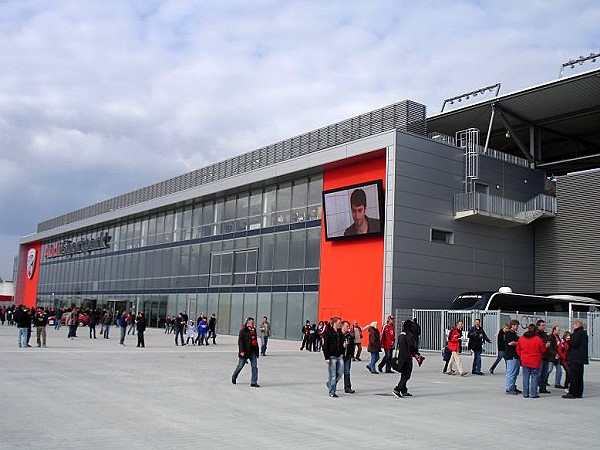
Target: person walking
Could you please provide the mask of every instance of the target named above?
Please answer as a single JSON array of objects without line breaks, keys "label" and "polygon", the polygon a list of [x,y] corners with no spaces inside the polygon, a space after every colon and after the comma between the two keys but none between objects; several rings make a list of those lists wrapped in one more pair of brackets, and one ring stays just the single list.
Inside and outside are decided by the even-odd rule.
[{"label": "person walking", "polygon": [[311,328],[311,325],[310,320],[306,320],[305,325],[303,326],[301,330],[302,338],[300,350],[302,351],[306,347],[307,351],[312,351],[312,350],[309,344]]},{"label": "person walking", "polygon": [[207,336],[206,341],[208,344],[208,340],[212,338],[212,341],[213,345],[216,345],[216,317],[215,313],[213,313],[210,318],[208,322],[208,332]]},{"label": "person walking", "polygon": [[72,340],[76,337],[76,330],[78,323],[78,313],[77,308],[73,307],[70,312],[67,318],[66,323],[68,326],[68,335],[67,337]]},{"label": "person walking", "polygon": [[14,311],[12,319],[16,323],[17,329],[17,344],[19,348],[28,348],[27,339],[27,330],[30,325],[31,319],[24,305],[21,305]]},{"label": "person walking", "polygon": [[37,347],[46,347],[46,328],[48,321],[48,315],[44,308],[45,307],[39,307],[34,317],[34,322],[36,329]]},{"label": "person walking", "polygon": [[542,365],[542,356],[546,350],[546,344],[540,336],[535,324],[530,324],[526,333],[518,340],[516,349],[520,359],[523,370],[523,398],[539,398],[537,387],[540,379],[540,368]]},{"label": "person walking", "polygon": [[480,319],[475,319],[474,324],[470,329],[468,333],[468,349],[472,351],[473,355],[472,374],[479,375],[485,375],[481,370],[481,357],[484,341],[490,343],[492,342],[487,336],[481,325]]},{"label": "person walking", "polygon": [[197,345],[204,345],[208,346],[209,344],[207,336],[208,330],[208,324],[206,316],[202,315],[198,318],[197,326],[197,330],[198,334],[197,339]]},{"label": "person walking", "polygon": [[391,362],[393,350],[396,341],[395,334],[394,317],[390,315],[387,318],[386,323],[383,327],[381,333],[381,345],[384,352],[384,356],[378,365],[378,369],[381,374],[385,366],[385,373],[393,373],[391,366]]},{"label": "person walking", "polygon": [[97,319],[97,314],[95,310],[91,310],[88,315],[88,319],[89,337],[91,339],[96,339],[96,326],[98,318]]},{"label": "person walking", "polygon": [[138,333],[137,338],[137,347],[145,348],[145,343],[144,334],[147,326],[143,311],[139,311],[137,317],[135,321],[136,328]]},{"label": "person walking", "polygon": [[326,384],[328,391],[329,397],[335,398],[339,397],[336,392],[337,388],[337,384],[342,377],[344,370],[342,356],[344,352],[343,342],[344,340],[340,329],[341,321],[340,317],[332,317],[330,320],[330,327],[324,335],[324,341],[322,346],[325,363],[328,367],[328,380]]},{"label": "person walking", "polygon": [[398,337],[396,348],[398,353],[398,368],[401,375],[397,385],[392,390],[393,394],[399,398],[413,396],[408,392],[407,383],[411,376],[413,367],[412,358],[419,355],[415,342],[413,332],[413,322],[410,320],[406,320],[402,326],[402,331]]},{"label": "person walking", "polygon": [[369,337],[367,350],[371,355],[370,363],[366,366],[370,373],[374,374],[378,374],[376,368],[376,364],[379,359],[381,350],[381,344],[380,335],[378,329],[378,325],[376,321],[372,321],[366,328],[369,334]]},{"label": "person walking", "polygon": [[569,340],[567,354],[567,360],[569,364],[569,392],[561,397],[568,399],[582,398],[584,389],[584,365],[589,364],[588,343],[588,336],[583,327],[583,322],[580,320],[576,320],[573,324],[573,331]]},{"label": "person walking", "polygon": [[178,316],[173,319],[174,323],[175,331],[175,343],[177,347],[178,345],[178,338],[180,338],[182,347],[186,345],[184,341],[184,329],[186,325],[186,322],[181,312]]},{"label": "person walking", "polygon": [[268,344],[269,337],[271,336],[271,326],[267,316],[263,316],[263,321],[262,319],[261,325],[259,329],[261,333],[262,343],[260,351],[261,356],[266,356],[266,352]]},{"label": "person walking", "polygon": [[196,341],[196,337],[197,329],[195,325],[193,320],[189,320],[186,325],[185,335],[186,337],[186,345],[190,345],[190,340],[191,338],[191,343],[193,346]]},{"label": "person walking", "polygon": [[352,327],[351,332],[353,333],[354,337],[355,354],[353,356],[352,361],[361,361],[360,357],[362,350],[362,339],[363,337],[362,332],[362,328],[359,326],[358,321],[355,320]]},{"label": "person walking", "polygon": [[58,308],[58,309],[55,314],[54,325],[55,332],[56,330],[57,332],[60,328],[62,324],[61,323],[62,317],[64,313],[62,309],[63,308]]},{"label": "person walking", "polygon": [[128,322],[128,326],[127,335],[131,334],[135,336],[136,322],[136,316],[133,310],[128,314],[127,318]]},{"label": "person walking", "polygon": [[447,346],[451,353],[450,359],[446,373],[449,375],[453,375],[456,373],[453,369],[455,364],[461,376],[466,376],[467,372],[464,371],[461,360],[460,361],[459,353],[461,350],[462,343],[461,342],[463,323],[459,321],[455,325],[450,331],[448,335],[448,341]]},{"label": "person walking", "polygon": [[125,340],[127,325],[127,313],[124,309],[117,321],[117,325],[119,326],[120,330],[120,339],[119,343],[121,346],[125,346]]},{"label": "person walking", "polygon": [[254,326],[255,322],[253,317],[248,317],[244,326],[240,331],[238,337],[238,363],[231,377],[232,384],[236,384],[238,375],[249,360],[251,365],[251,387],[259,388],[258,379],[258,368],[257,361],[259,357],[259,350],[257,332]]},{"label": "person walking", "polygon": [[508,323],[504,323],[502,329],[498,332],[497,339],[497,351],[498,351],[496,359],[492,365],[489,370],[490,374],[494,375],[494,371],[500,361],[504,358],[505,348],[505,337],[506,333],[510,328]]},{"label": "person walking", "polygon": [[504,357],[506,365],[505,387],[507,395],[517,395],[523,392],[516,387],[516,382],[520,368],[520,360],[516,349],[518,341],[517,331],[519,327],[519,320],[514,319],[509,322],[509,329],[505,332],[504,341]]},{"label": "person walking", "polygon": [[350,379],[351,365],[354,355],[355,341],[354,343],[355,335],[351,329],[349,322],[345,321],[342,321],[341,331],[343,339],[343,345],[344,351],[342,356],[343,362],[344,393],[354,394],[355,390],[352,389],[351,378]]},{"label": "person walking", "polygon": [[109,339],[109,333],[113,320],[113,315],[110,311],[106,311],[104,315],[103,322],[103,328],[104,328],[103,332],[103,336],[105,339]]}]

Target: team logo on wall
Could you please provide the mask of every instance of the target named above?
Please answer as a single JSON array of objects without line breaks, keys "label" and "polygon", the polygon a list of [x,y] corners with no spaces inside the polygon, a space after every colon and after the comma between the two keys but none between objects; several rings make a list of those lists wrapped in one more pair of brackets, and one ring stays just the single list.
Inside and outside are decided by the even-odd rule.
[{"label": "team logo on wall", "polygon": [[37,255],[37,250],[34,248],[32,248],[28,251],[27,256],[27,276],[30,280],[33,277],[35,270]]}]

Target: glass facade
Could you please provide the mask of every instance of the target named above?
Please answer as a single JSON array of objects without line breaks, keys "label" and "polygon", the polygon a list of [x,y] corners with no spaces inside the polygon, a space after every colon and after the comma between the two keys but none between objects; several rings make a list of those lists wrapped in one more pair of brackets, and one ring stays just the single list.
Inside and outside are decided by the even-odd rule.
[{"label": "glass facade", "polygon": [[95,239],[104,233],[111,237],[108,247],[91,252],[48,258],[42,249],[38,287],[38,304],[49,306],[89,306],[118,309],[134,307],[145,312],[152,326],[162,326],[165,317],[185,310],[194,318],[201,312],[217,314],[219,333],[236,333],[245,316],[272,317],[274,335],[279,338],[297,338],[303,320],[315,320],[317,316],[321,225],[322,175],[317,174],[209,200],[199,199],[195,203],[155,212],[117,223],[108,224],[44,242],[44,246],[66,240],[78,241]]}]

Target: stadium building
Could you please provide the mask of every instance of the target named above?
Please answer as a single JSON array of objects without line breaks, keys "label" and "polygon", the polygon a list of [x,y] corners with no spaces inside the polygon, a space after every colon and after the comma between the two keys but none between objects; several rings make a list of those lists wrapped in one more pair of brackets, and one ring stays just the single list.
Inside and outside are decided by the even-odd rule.
[{"label": "stadium building", "polygon": [[[245,316],[270,316],[276,338],[297,338],[302,323],[337,315],[364,323],[381,319],[398,308],[446,308],[460,292],[494,290],[509,285],[515,292],[600,295],[600,236],[597,225],[600,200],[600,129],[600,71],[594,70],[484,100],[427,117],[424,105],[411,101],[404,101],[339,122],[98,203],[40,223],[35,234],[20,239],[16,302],[30,305],[95,307],[144,310],[152,326],[162,326],[165,317],[186,310],[194,318],[199,312],[217,313],[220,334],[235,334]],[[469,98],[463,96],[445,101],[445,106]],[[484,96],[492,87],[469,93]]]}]

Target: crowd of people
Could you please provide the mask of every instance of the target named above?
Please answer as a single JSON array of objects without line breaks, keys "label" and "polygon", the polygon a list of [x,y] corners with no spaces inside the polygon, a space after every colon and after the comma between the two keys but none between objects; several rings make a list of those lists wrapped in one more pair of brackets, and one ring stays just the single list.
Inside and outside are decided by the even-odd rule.
[{"label": "crowd of people", "polygon": [[125,335],[137,332],[137,347],[145,347],[145,341],[144,336],[147,325],[145,314],[141,311],[136,313],[123,310],[116,320],[110,310],[95,309],[89,308],[84,309],[74,307],[68,308],[46,309],[42,306],[31,308],[24,305],[14,306],[14,305],[1,312],[3,318],[9,318],[8,324],[17,327],[17,347],[22,348],[32,347],[30,343],[33,326],[36,330],[37,340],[37,347],[47,347],[47,327],[50,323],[55,331],[59,331],[63,324],[68,327],[67,338],[73,341],[77,336],[77,330],[82,324],[88,327],[89,339],[97,339],[96,328],[100,324],[100,333],[105,339],[109,339],[110,330],[112,325],[120,327],[120,345],[125,346]]},{"label": "crowd of people", "polygon": [[[317,351],[322,351],[328,368],[328,378],[327,383],[328,395],[333,398],[337,398],[337,385],[343,376],[344,393],[351,394],[356,393],[352,386],[350,373],[353,361],[361,361],[363,332],[368,333],[368,342],[367,351],[370,355],[370,360],[366,367],[371,374],[390,373],[400,373],[400,381],[391,391],[398,397],[410,397],[406,384],[411,377],[413,357],[421,364],[424,358],[420,354],[418,349],[421,330],[416,318],[403,321],[401,333],[396,338],[395,318],[389,315],[380,331],[376,320],[363,327],[359,326],[358,321],[351,323],[338,317],[331,318],[329,322],[323,321],[312,323],[307,320],[301,330],[302,339],[300,350]],[[379,363],[380,355],[383,350],[383,357]],[[392,356],[395,348],[396,356]]]},{"label": "crowd of people", "polygon": [[189,345],[204,345],[208,346],[211,338],[213,345],[216,345],[216,326],[217,320],[214,312],[209,319],[204,312],[201,312],[196,321],[189,319],[187,312],[181,312],[175,317],[166,316],[164,334],[175,334],[175,345],[178,346],[180,341],[182,346]]},{"label": "crowd of people", "polygon": [[[554,370],[554,388],[564,390],[563,398],[571,399],[582,398],[584,366],[589,363],[588,337],[580,319],[574,322],[572,332],[566,331],[561,334],[560,326],[554,326],[547,334],[545,321],[540,319],[534,324],[529,324],[525,333],[519,337],[517,333],[521,324],[516,319],[504,324],[497,336],[498,356],[489,368],[490,374],[494,374],[503,359],[506,367],[505,390],[507,395],[521,395],[526,398],[539,398],[541,394],[550,394],[548,379]],[[380,331],[376,320],[361,328],[356,320],[353,324],[338,317],[312,324],[308,319],[301,330],[302,340],[300,350],[323,353],[328,369],[327,389],[330,397],[337,398],[337,383],[343,378],[344,393],[355,394],[350,377],[352,362],[361,361],[363,333],[368,335],[367,351],[371,356],[366,368],[371,374],[400,372],[400,379],[392,391],[398,398],[411,396],[406,385],[411,376],[413,359],[421,363],[423,358],[419,352],[421,329],[416,318],[404,320],[400,334],[396,335],[395,318],[389,315]],[[14,305],[8,308],[0,307],[0,322],[17,327],[17,347],[22,348],[31,347],[32,329],[36,329],[37,347],[47,347],[46,327],[52,320],[54,329],[58,331],[64,323],[68,328],[67,338],[74,340],[80,323],[87,325],[90,339],[96,339],[96,327],[101,326],[100,335],[109,340],[111,326],[116,325],[120,331],[119,345],[124,346],[127,334],[137,335],[137,347],[145,347],[144,335],[147,325],[143,312],[123,311],[115,318],[110,310],[69,308],[48,309]],[[232,383],[236,385],[238,375],[249,361],[251,367],[251,386],[258,387],[258,356],[266,356],[269,339],[272,335],[272,326],[265,315],[257,331],[252,316],[242,325],[238,337],[238,363],[232,375]],[[216,344],[216,313],[209,318],[202,312],[194,323],[184,311],[173,318],[166,316],[164,334],[175,334],[175,346]],[[447,343],[443,352],[443,374],[467,376],[468,372],[464,368],[460,356],[463,346],[463,323],[459,321],[447,333]],[[471,374],[484,375],[481,368],[481,356],[485,342],[491,342],[481,325],[480,320],[476,319],[466,335],[468,341],[467,348],[473,355]],[[517,377],[522,370],[522,389],[517,388]]]},{"label": "crowd of people", "polygon": [[[517,333],[520,326],[519,321],[515,319],[504,324],[497,337],[498,356],[489,369],[490,374],[494,374],[500,361],[505,360],[506,373],[505,390],[507,395],[521,395],[525,398],[539,398],[541,394],[550,394],[549,375],[555,370],[554,388],[565,391],[561,398],[570,399],[582,398],[584,365],[589,364],[588,345],[588,337],[581,320],[575,320],[573,324],[573,332],[566,331],[561,335],[560,326],[554,326],[549,335],[546,331],[546,322],[541,319],[534,324],[529,324],[525,333],[519,337]],[[448,333],[446,346],[443,353],[444,364],[443,373],[450,375],[456,375],[455,366],[461,376],[466,376],[460,357],[462,346],[462,335],[463,323],[459,321]],[[477,319],[467,333],[468,347],[473,353],[472,374],[483,375],[481,368],[481,355],[483,342],[491,342]],[[522,390],[517,387],[517,378],[522,369]],[[565,382],[561,384],[563,371],[565,375]]]}]

